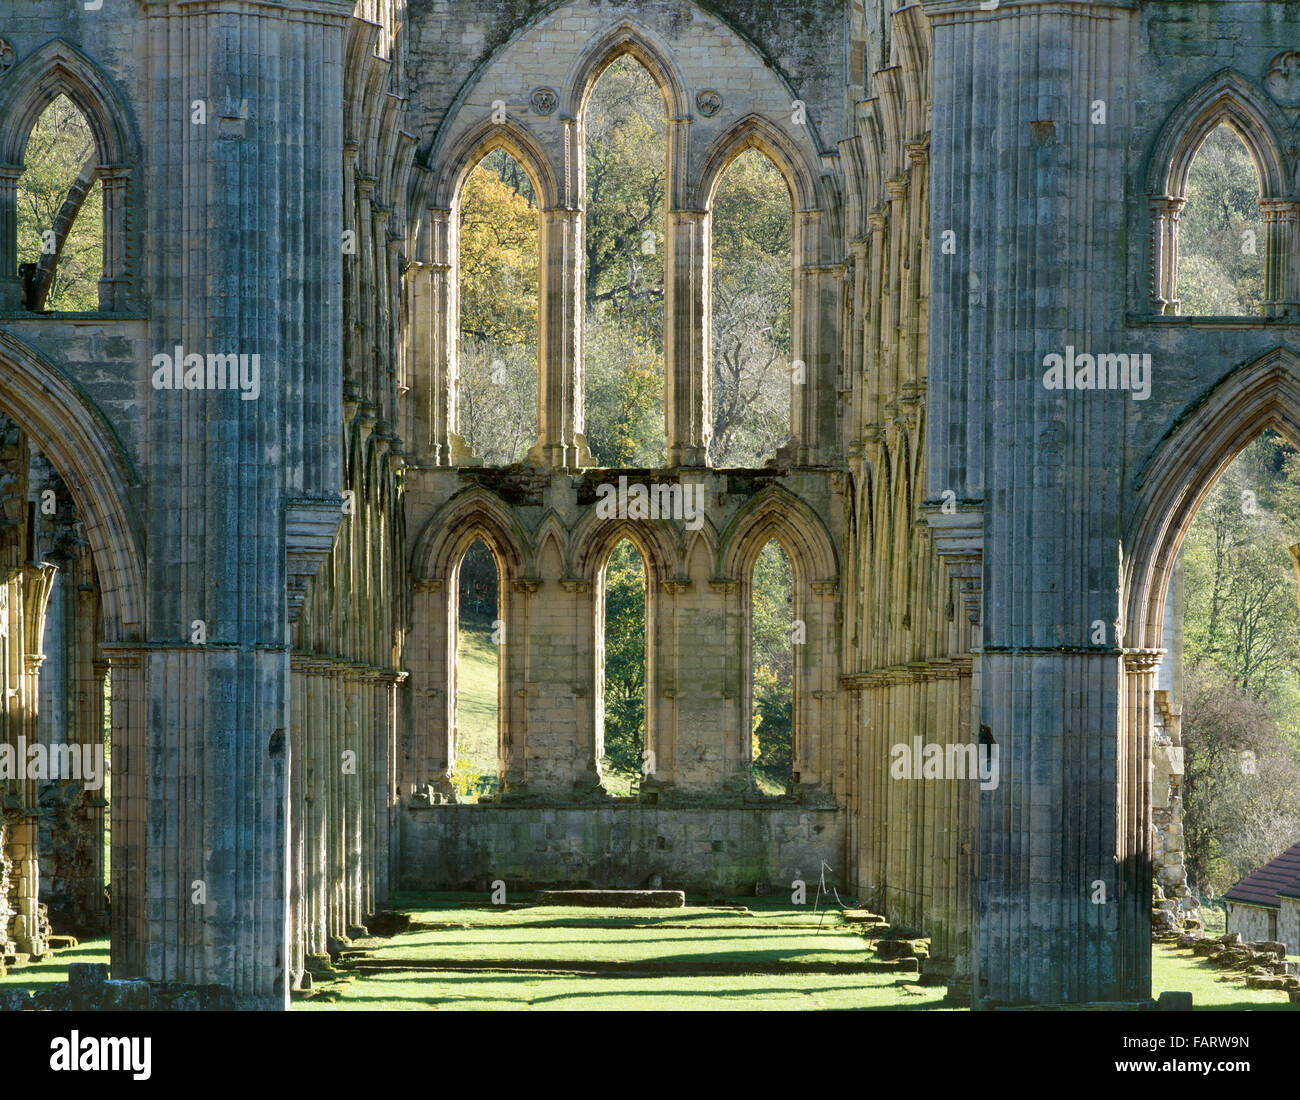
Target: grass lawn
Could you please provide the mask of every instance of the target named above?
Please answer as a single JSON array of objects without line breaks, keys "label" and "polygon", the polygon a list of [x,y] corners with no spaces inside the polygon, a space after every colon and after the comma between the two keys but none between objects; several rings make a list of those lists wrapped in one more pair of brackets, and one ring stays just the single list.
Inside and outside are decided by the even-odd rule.
[{"label": "grass lawn", "polygon": [[1233,1010],[1300,1010],[1300,1005],[1291,1005],[1285,991],[1248,989],[1245,985],[1243,972],[1226,971],[1210,965],[1203,959],[1192,955],[1191,951],[1164,944],[1154,944],[1152,960],[1152,990],[1155,997],[1164,991],[1191,991],[1194,1009]]},{"label": "grass lawn", "polygon": [[459,633],[458,648],[456,709],[458,746],[456,766],[458,777],[462,768],[469,777],[496,777],[498,770],[498,647],[491,641],[491,623],[463,622]]},{"label": "grass lawn", "polygon": [[500,1010],[505,1009],[637,1011],[654,1010],[929,1009],[942,1008],[943,988],[901,985],[896,975],[739,975],[733,976],[628,978],[482,972],[470,974],[438,973],[422,978],[406,973],[367,973],[339,989],[339,1000],[294,1002],[294,1010]]},{"label": "grass lawn", "polygon": [[67,982],[69,963],[109,963],[109,937],[80,941],[77,947],[57,951],[39,963],[10,967],[6,976],[0,978],[0,987],[19,987],[37,990],[49,988]]},{"label": "grass lawn", "polygon": [[[295,1002],[295,1009],[548,1009],[660,1010],[669,1009],[950,1009],[943,987],[915,985],[915,977],[892,971],[845,972],[874,963],[869,945],[832,912],[824,916],[771,899],[744,899],[756,908],[748,912],[692,906],[674,911],[548,907],[516,910],[462,907],[457,901],[482,906],[483,896],[405,894],[393,899],[412,913],[415,931],[370,946],[359,965],[378,968],[345,972],[340,981],[323,985],[324,996]],[[471,972],[416,968],[420,966],[475,967]],[[598,973],[582,972],[584,965],[600,969]]]},{"label": "grass lawn", "polygon": [[[888,971],[848,972],[845,967],[873,960],[867,944],[832,911],[820,922],[808,908],[791,907],[777,899],[738,899],[750,912],[695,906],[674,910],[555,908],[506,909],[480,908],[482,895],[400,893],[392,900],[412,915],[416,930],[391,939],[373,941],[363,954],[380,969],[341,971],[337,981],[317,982],[317,997],[293,1002],[294,1010],[695,1010],[704,1009],[797,1010],[837,1009],[952,1010],[942,986],[919,986],[911,976]],[[1191,991],[1196,1009],[1300,1011],[1282,991],[1246,989],[1242,973],[1219,970],[1186,950],[1162,944],[1153,946],[1153,997],[1166,990]],[[10,968],[0,985],[44,989],[66,981],[69,962],[109,962],[108,939],[87,940],[38,964]],[[474,966],[470,971],[417,968],[421,964]],[[604,972],[581,972],[583,962]],[[791,966],[809,967],[807,972],[787,972]]]}]

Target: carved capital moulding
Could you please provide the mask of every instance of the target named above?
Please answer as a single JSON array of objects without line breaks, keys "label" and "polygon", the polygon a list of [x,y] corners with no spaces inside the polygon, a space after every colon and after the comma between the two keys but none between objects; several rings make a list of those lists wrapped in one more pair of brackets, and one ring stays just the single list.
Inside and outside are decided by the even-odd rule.
[{"label": "carved capital moulding", "polygon": [[16,53],[11,43],[6,39],[0,37],[0,77],[6,73],[14,66],[16,59]]}]

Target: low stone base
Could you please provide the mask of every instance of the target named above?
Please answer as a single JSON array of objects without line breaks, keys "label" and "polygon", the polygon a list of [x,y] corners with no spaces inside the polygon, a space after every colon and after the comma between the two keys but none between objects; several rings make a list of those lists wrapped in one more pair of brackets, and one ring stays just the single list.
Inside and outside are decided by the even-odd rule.
[{"label": "low stone base", "polygon": [[401,888],[492,892],[496,881],[504,882],[512,901],[522,892],[543,889],[645,889],[654,881],[669,882],[687,892],[711,897],[752,895],[756,882],[771,883],[774,895],[787,892],[796,879],[815,885],[822,860],[837,869],[843,866],[843,811],[780,803],[751,807],[678,807],[627,803],[561,806],[461,805],[408,804],[401,816]]},{"label": "low stone base", "polygon": [[571,890],[565,891],[546,890],[537,892],[537,905],[543,906],[603,907],[616,908],[680,908],[685,906],[685,895],[682,891],[666,890]]},{"label": "low stone base", "polygon": [[71,963],[69,967],[69,981],[65,984],[35,991],[21,988],[0,990],[0,1011],[103,1011],[107,1010],[148,1011],[225,1011],[254,1008],[284,1008],[282,1003],[252,1004],[238,1001],[230,989],[218,985],[190,986],[133,979],[109,980],[107,964]]}]

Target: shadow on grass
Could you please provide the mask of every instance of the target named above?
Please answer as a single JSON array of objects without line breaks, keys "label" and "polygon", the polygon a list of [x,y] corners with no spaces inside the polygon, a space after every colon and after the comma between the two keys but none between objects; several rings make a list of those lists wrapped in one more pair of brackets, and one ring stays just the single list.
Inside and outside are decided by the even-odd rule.
[{"label": "shadow on grass", "polygon": [[0,988],[23,988],[35,991],[44,990],[67,983],[69,963],[110,963],[109,943],[107,939],[87,940],[77,947],[60,949],[41,962],[10,967],[6,976],[0,979]]}]

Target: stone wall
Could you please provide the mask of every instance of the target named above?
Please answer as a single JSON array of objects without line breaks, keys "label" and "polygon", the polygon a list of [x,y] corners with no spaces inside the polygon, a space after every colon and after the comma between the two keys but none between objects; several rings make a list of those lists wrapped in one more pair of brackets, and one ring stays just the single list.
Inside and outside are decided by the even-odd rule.
[{"label": "stone wall", "polygon": [[491,881],[502,879],[510,892],[542,887],[638,888],[647,886],[652,876],[661,876],[662,887],[712,895],[752,895],[756,883],[770,883],[774,892],[787,891],[795,878],[815,885],[825,860],[844,894],[843,817],[839,811],[794,806],[668,808],[642,804],[522,808],[487,805],[407,806],[401,817],[403,858],[400,881],[403,888],[489,890]]},{"label": "stone wall", "polygon": [[1250,942],[1276,940],[1280,933],[1276,920],[1278,911],[1260,906],[1245,905],[1239,902],[1227,902],[1226,933],[1240,933],[1243,940]]},{"label": "stone wall", "polygon": [[1286,944],[1288,955],[1300,956],[1300,897],[1281,897],[1277,933],[1277,939]]}]

